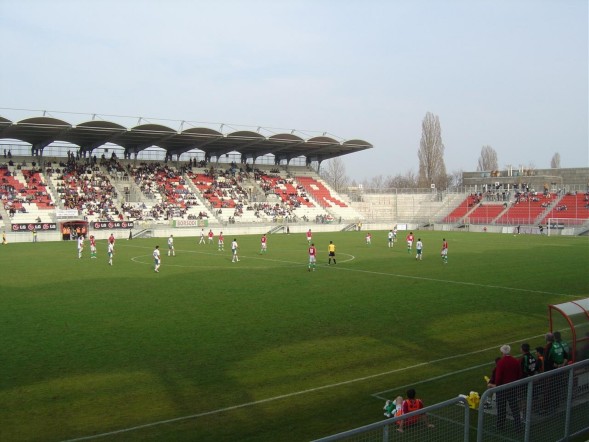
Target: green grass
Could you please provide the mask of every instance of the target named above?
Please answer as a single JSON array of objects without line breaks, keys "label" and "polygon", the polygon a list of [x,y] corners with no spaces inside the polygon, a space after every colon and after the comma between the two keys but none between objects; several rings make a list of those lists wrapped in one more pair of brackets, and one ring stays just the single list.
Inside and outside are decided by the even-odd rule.
[{"label": "green grass", "polygon": [[[383,403],[371,394],[390,390],[389,397],[404,393],[405,385],[414,385],[428,405],[472,390],[483,391],[482,376],[489,373],[491,365],[455,374],[459,370],[493,361],[502,342],[542,344],[540,336],[548,329],[547,305],[588,296],[589,245],[587,238],[428,232],[417,232],[424,242],[424,260],[417,263],[400,240],[393,250],[386,247],[386,232],[373,232],[373,246],[364,245],[364,232],[316,233],[313,237],[320,253],[318,271],[308,273],[305,235],[270,235],[267,255],[259,256],[259,236],[239,236],[241,261],[231,264],[230,237],[226,237],[226,252],[218,252],[216,246],[197,246],[197,238],[175,238],[177,257],[167,258],[165,239],[118,240],[113,267],[107,265],[105,240],[98,243],[99,259],[78,259],[74,242],[9,244],[0,248],[0,440],[57,441],[104,433],[187,416],[198,416],[109,436],[106,440],[252,441],[309,440],[381,420]],[[150,255],[156,243],[163,249],[161,273],[154,273]],[[330,239],[337,245],[338,265],[327,267],[327,245]],[[449,265],[443,265],[438,254],[443,236],[450,242]],[[436,382],[426,380],[447,375]]]}]

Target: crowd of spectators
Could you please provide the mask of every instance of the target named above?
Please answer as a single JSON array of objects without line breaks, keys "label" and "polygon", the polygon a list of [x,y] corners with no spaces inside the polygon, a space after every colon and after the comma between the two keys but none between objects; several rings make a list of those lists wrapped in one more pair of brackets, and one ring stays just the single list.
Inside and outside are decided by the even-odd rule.
[{"label": "crowd of spectators", "polygon": [[245,210],[249,210],[249,198],[247,190],[243,186],[247,174],[233,162],[227,169],[223,169],[211,167],[203,172],[205,174],[196,174],[188,173],[193,182],[201,191],[205,199],[209,201],[212,210],[218,215],[222,215],[224,211],[228,209],[232,211],[232,217],[242,217]]},{"label": "crowd of spectators", "polygon": [[[166,164],[162,165],[159,163],[142,163],[137,167],[129,169],[135,183],[144,195],[148,198],[165,204],[160,207],[168,216],[178,217],[181,212],[182,217],[190,207],[198,206],[199,202],[197,197],[190,189],[181,173]],[[160,215],[163,213],[159,211]]]},{"label": "crowd of spectators", "polygon": [[9,165],[5,164],[0,166],[0,174],[1,178],[0,187],[0,193],[3,205],[8,214],[12,217],[17,213],[29,213],[25,205],[38,204],[44,207],[52,207],[54,204],[43,180],[40,170],[34,166],[30,169],[19,169],[22,176],[20,181],[15,174],[9,170]]},{"label": "crowd of spectators", "polygon": [[110,180],[108,174],[101,172],[100,168],[93,159],[79,161],[72,153],[68,159],[67,163],[60,163],[58,168],[54,168],[52,163],[48,163],[47,171],[52,172],[56,181],[55,187],[62,207],[66,209],[77,209],[87,219],[92,218],[101,221],[113,221],[122,220],[123,216],[116,204],[117,192]]},{"label": "crowd of spectators", "polygon": [[254,169],[254,179],[264,192],[266,196],[273,194],[279,197],[283,203],[287,204],[292,209],[300,208],[302,204],[311,204],[308,196],[304,187],[298,184],[293,178],[287,177],[285,178],[275,173],[279,172],[278,169],[272,169],[270,174],[266,174],[258,169]]}]

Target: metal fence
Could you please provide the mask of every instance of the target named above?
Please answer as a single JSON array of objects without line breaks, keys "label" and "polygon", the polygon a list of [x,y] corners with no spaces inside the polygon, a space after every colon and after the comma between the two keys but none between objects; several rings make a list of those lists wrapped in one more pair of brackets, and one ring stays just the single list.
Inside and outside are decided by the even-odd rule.
[{"label": "metal fence", "polygon": [[[478,408],[472,410],[468,407],[467,400],[461,397],[426,407],[421,410],[320,439],[314,442],[343,441],[359,442],[420,441],[464,441],[475,440],[479,442],[498,441],[551,442],[569,439],[589,432],[589,360],[584,361],[487,390],[482,394]],[[415,416],[423,416],[412,425],[406,425],[403,432],[398,432],[400,420],[415,420]]]},{"label": "metal fence", "polygon": [[589,359],[578,363],[534,376],[488,390],[482,395],[477,426],[477,441],[513,440],[518,441],[557,441],[570,438],[589,430]]}]

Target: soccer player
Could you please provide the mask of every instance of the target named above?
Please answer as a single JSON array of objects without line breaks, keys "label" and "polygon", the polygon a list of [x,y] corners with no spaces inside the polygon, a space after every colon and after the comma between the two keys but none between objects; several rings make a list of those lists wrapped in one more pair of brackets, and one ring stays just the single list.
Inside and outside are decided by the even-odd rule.
[{"label": "soccer player", "polygon": [[214,243],[213,242],[214,235],[212,229],[210,229],[208,235],[208,241],[209,239],[208,243],[210,244]]},{"label": "soccer player", "polygon": [[2,236],[2,244],[5,245],[7,244],[6,235],[5,231],[3,231]]},{"label": "soccer player", "polygon": [[416,260],[422,260],[422,253],[423,245],[420,238],[418,238],[418,240],[416,244]]},{"label": "soccer player", "polygon": [[160,254],[159,245],[156,245],[154,251],[153,250],[154,266],[154,270],[155,272],[159,272],[159,270],[161,263],[161,258]]},{"label": "soccer player", "polygon": [[113,248],[114,251],[115,242],[116,242],[114,235],[114,232],[113,234],[112,232],[108,239],[109,244],[112,244]]},{"label": "soccer player", "polygon": [[94,236],[92,235],[89,236],[90,246],[91,258],[97,258],[96,241]]},{"label": "soccer player", "polygon": [[310,228],[306,234],[306,237],[309,245],[311,245],[312,239],[312,233]]},{"label": "soccer player", "polygon": [[388,247],[391,248],[394,246],[394,239],[393,232],[391,229],[388,234]]},{"label": "soccer player", "polygon": [[311,269],[312,268],[314,272],[316,269],[316,254],[317,252],[313,242],[308,249],[309,259],[308,270],[310,273]]},{"label": "soccer player", "polygon": [[224,251],[224,239],[223,232],[221,231],[218,238],[218,251]]},{"label": "soccer player", "polygon": [[397,229],[396,225],[393,229],[393,242],[396,242],[397,240]]},{"label": "soccer player", "polygon": [[231,245],[232,253],[232,262],[239,262],[238,251],[238,244],[236,239],[235,237]]},{"label": "soccer player", "polygon": [[108,260],[108,264],[112,266],[113,265],[114,247],[114,243],[112,243],[108,242],[107,251]]},{"label": "soccer player", "polygon": [[448,260],[448,243],[444,238],[443,240],[441,253],[441,257],[444,264],[447,264]]},{"label": "soccer player", "polygon": [[365,241],[366,241],[366,245],[371,245],[371,235],[369,232],[366,234]]},{"label": "soccer player", "polygon": [[80,235],[77,240],[78,258],[81,259],[84,245],[84,236],[82,235]]},{"label": "soccer player", "polygon": [[411,254],[414,238],[412,231],[406,236],[408,254]]},{"label": "soccer player", "polygon": [[198,244],[204,244],[206,243],[205,238],[205,234],[204,229],[201,229],[200,239]]},{"label": "soccer player", "polygon": [[328,246],[328,254],[329,256],[328,265],[330,265],[332,260],[332,258],[335,265],[336,263],[335,253],[336,247],[331,240]]},{"label": "soccer player", "polygon": [[175,252],[173,235],[170,235],[167,242],[168,246],[168,256],[175,256]]},{"label": "soccer player", "polygon": [[261,236],[261,245],[260,254],[266,253],[267,251],[267,239],[266,234],[263,234],[262,238]]}]

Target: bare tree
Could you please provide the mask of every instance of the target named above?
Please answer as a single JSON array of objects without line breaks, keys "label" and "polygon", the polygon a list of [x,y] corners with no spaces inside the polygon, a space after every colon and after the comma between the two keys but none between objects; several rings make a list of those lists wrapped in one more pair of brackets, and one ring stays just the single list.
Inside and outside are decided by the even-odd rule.
[{"label": "bare tree", "polygon": [[478,161],[477,171],[493,171],[498,170],[498,163],[497,152],[489,145],[484,145],[481,150],[481,154]]},{"label": "bare tree", "polygon": [[377,190],[381,190],[385,188],[385,180],[383,176],[382,175],[379,175],[372,177],[368,183],[368,188]]},{"label": "bare tree", "polygon": [[419,177],[418,181],[420,187],[430,187],[431,184],[435,184],[438,189],[444,189],[447,185],[447,180],[446,169],[444,161],[444,147],[441,134],[441,128],[438,116],[428,112],[424,118],[422,125],[422,135],[418,152],[419,164]]},{"label": "bare tree", "polygon": [[321,177],[337,192],[343,192],[349,183],[349,178],[346,174],[345,166],[343,160],[339,157],[337,157],[327,161],[326,167],[321,167]]},{"label": "bare tree", "polygon": [[418,188],[418,182],[417,177],[413,171],[409,170],[404,175],[398,174],[392,177],[389,176],[386,181],[385,186],[387,188],[396,188],[401,189]]},{"label": "bare tree", "polygon": [[558,152],[554,154],[551,160],[551,168],[553,168],[557,169],[561,167],[560,164],[560,155]]},{"label": "bare tree", "polygon": [[463,171],[461,170],[455,170],[450,174],[448,179],[449,187],[458,188],[462,187],[464,185],[463,176]]}]

